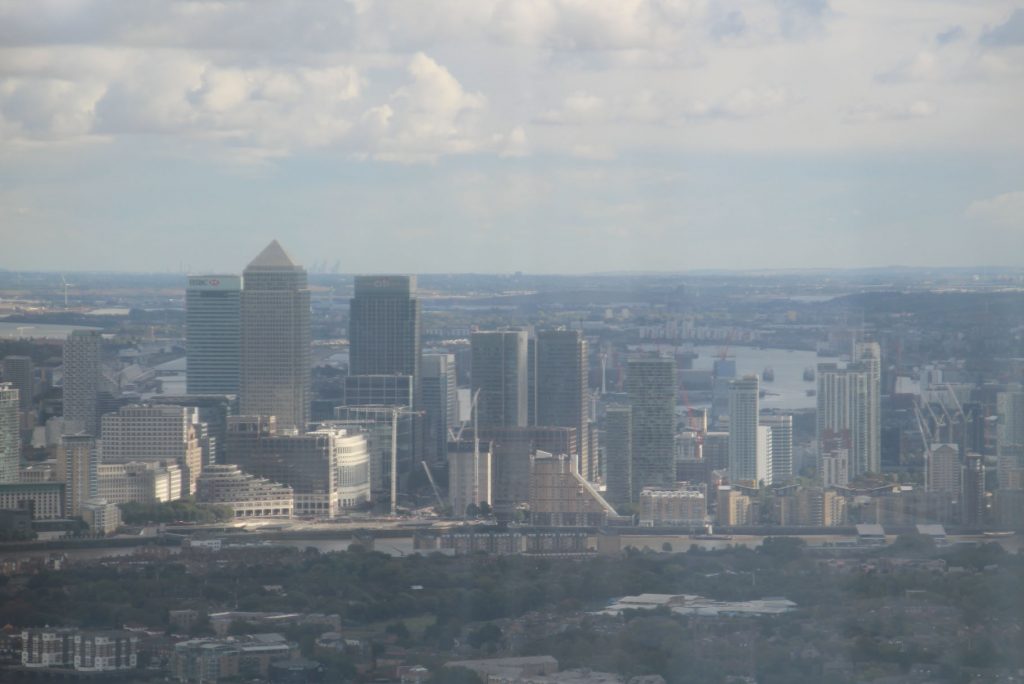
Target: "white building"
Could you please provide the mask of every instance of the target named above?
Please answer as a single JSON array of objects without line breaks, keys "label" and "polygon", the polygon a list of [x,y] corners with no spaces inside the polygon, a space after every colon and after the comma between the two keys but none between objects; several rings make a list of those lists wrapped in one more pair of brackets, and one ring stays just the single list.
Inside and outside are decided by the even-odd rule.
[{"label": "white building", "polygon": [[153,462],[131,462],[127,463],[101,464],[97,467],[97,481],[96,496],[117,504],[128,503],[142,503],[147,504],[176,501],[182,498],[182,471],[176,463],[170,462],[159,463]]},{"label": "white building", "polygon": [[468,506],[473,503],[478,506],[482,503],[492,504],[492,456],[489,442],[480,444],[478,461],[475,456],[472,442],[449,443],[448,450],[449,480],[449,497],[454,517],[464,517]]},{"label": "white building", "polygon": [[706,498],[704,488],[688,487],[674,490],[660,490],[652,488],[646,488],[640,492],[640,505],[639,526],[644,527],[654,527],[667,526],[697,528],[703,527],[707,510]]},{"label": "white building", "polygon": [[773,484],[774,468],[773,470],[774,453],[773,428],[763,425],[757,425],[757,455],[756,468],[757,482],[767,485]]},{"label": "white building", "polygon": [[836,487],[846,487],[849,483],[849,450],[836,448],[821,456],[820,461],[820,474],[823,488]]},{"label": "white building", "polygon": [[771,431],[772,458],[771,462],[772,484],[779,484],[791,480],[794,475],[793,415],[773,415],[760,417],[760,425],[769,427]]},{"label": "white building", "polygon": [[116,504],[101,498],[93,498],[82,503],[80,507],[80,514],[83,520],[89,526],[91,533],[105,535],[114,533],[121,524],[120,510]]},{"label": "white building", "polygon": [[291,487],[272,482],[241,471],[236,465],[212,465],[206,467],[198,480],[197,491],[198,502],[230,506],[233,510],[236,518],[268,517],[290,517],[294,508],[294,493]]},{"label": "white building", "polygon": [[102,463],[153,462],[174,462],[180,467],[182,476],[181,494],[187,495],[194,492],[196,483],[202,468],[202,447],[199,440],[198,408],[169,405],[131,405],[122,408],[117,412],[104,415],[102,419]]},{"label": "white building", "polygon": [[876,355],[877,345],[858,345],[861,361],[841,369],[835,364],[819,364],[817,372],[817,441],[820,456],[836,448],[848,450],[850,479],[867,473],[880,471],[880,429],[879,425],[880,385],[878,376],[880,363]]}]

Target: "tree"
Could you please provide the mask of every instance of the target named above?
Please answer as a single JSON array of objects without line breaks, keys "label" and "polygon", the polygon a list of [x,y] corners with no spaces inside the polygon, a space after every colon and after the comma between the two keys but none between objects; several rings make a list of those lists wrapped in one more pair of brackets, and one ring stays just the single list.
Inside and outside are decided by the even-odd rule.
[{"label": "tree", "polygon": [[466,506],[465,513],[466,516],[472,518],[478,517],[480,513],[479,507],[474,503],[470,503]]},{"label": "tree", "polygon": [[671,543],[667,541],[662,544],[662,551],[667,553],[671,553],[673,551],[673,547]]}]

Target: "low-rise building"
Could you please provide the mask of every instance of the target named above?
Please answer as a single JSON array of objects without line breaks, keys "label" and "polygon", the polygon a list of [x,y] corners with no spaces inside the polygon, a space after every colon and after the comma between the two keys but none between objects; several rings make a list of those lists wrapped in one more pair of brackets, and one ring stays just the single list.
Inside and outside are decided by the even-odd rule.
[{"label": "low-rise building", "polygon": [[82,519],[89,526],[91,533],[102,535],[108,535],[115,532],[122,522],[119,508],[116,504],[100,498],[86,500],[81,506],[80,510]]},{"label": "low-rise building", "polygon": [[703,526],[707,510],[704,486],[694,487],[684,486],[673,490],[665,490],[653,488],[644,488],[640,494],[640,503],[639,526],[644,527],[656,527],[665,526],[698,528]]},{"label": "low-rise building", "polygon": [[291,487],[283,485],[243,472],[235,465],[208,465],[203,471],[197,483],[197,498],[198,502],[230,506],[233,510],[236,518],[268,517],[290,517],[294,508],[294,493]]},{"label": "low-rise building", "polygon": [[716,518],[719,525],[728,526],[734,526],[747,525],[751,523],[751,498],[743,493],[739,488],[729,485],[724,485],[719,487],[717,494]]},{"label": "low-rise building", "polygon": [[0,484],[0,509],[19,510],[17,509],[30,510],[33,520],[49,520],[60,519],[64,517],[64,498],[65,484],[56,482],[45,482],[32,484],[24,483]]},{"label": "low-rise building", "polygon": [[137,665],[138,637],[130,632],[120,631],[84,631],[73,628],[40,628],[23,630],[21,661],[23,666],[37,668],[67,668],[88,672],[101,672],[134,669]]},{"label": "low-rise building", "polygon": [[255,678],[265,679],[270,672],[272,663],[299,658],[299,649],[296,643],[288,641],[283,635],[276,633],[265,633],[215,639],[195,639],[176,644],[172,661],[172,674],[179,682],[208,682],[222,679],[238,677],[248,680]]},{"label": "low-rise building", "polygon": [[138,503],[149,504],[179,500],[182,496],[182,471],[176,462],[129,462],[128,463],[100,464],[97,468],[97,489],[99,497],[116,504],[129,503]]}]

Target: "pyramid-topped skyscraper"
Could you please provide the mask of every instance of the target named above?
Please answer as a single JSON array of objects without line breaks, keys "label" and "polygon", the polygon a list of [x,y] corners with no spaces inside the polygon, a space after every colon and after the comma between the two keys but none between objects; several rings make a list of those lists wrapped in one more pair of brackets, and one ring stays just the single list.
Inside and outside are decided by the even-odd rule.
[{"label": "pyramid-topped skyscraper", "polygon": [[276,416],[278,429],[305,431],[309,417],[311,389],[311,351],[310,296],[306,271],[290,257],[275,239],[244,269],[241,305],[241,369],[239,395],[240,411],[242,415]]}]

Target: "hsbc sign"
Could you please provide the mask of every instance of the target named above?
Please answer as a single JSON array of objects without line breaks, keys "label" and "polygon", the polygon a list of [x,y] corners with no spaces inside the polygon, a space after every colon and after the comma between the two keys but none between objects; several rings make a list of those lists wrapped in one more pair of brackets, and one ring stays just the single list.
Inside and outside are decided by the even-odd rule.
[{"label": "hsbc sign", "polygon": [[241,276],[221,275],[223,276],[193,276],[188,278],[188,288],[191,290],[241,290]]}]

